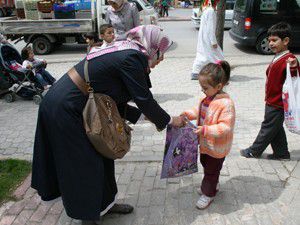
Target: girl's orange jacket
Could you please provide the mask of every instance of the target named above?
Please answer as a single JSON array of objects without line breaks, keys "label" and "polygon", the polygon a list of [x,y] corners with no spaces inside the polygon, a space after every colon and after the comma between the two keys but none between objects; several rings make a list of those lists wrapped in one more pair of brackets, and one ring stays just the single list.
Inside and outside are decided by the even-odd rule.
[{"label": "girl's orange jacket", "polygon": [[[233,134],[235,122],[235,109],[234,104],[229,95],[225,93],[217,94],[209,105],[206,114],[203,124],[199,124],[202,126],[202,130],[199,135],[200,153],[209,155],[215,158],[222,158],[226,156],[229,152],[231,148],[233,139]],[[182,114],[187,116],[189,120],[195,120],[200,121],[199,118],[201,112],[199,112],[200,108],[200,105],[189,110],[184,111]],[[201,103],[203,99],[199,102]]]}]

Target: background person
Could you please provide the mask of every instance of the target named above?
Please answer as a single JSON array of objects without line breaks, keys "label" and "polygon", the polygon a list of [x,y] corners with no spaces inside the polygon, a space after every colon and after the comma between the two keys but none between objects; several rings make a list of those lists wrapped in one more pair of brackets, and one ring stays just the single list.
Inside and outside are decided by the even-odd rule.
[{"label": "background person", "polygon": [[127,0],[109,0],[108,2],[110,6],[107,9],[106,15],[105,18],[106,22],[110,24],[114,27],[116,39],[118,40],[126,38],[126,34],[125,33],[131,29],[140,25],[140,19],[139,12],[135,4],[133,3],[128,3]]},{"label": "background person", "polygon": [[100,41],[97,34],[93,32],[91,32],[84,35],[85,40],[88,45],[87,49],[87,53],[89,53],[92,49],[94,47],[101,46],[102,42],[100,42]]},{"label": "background person", "polygon": [[205,0],[202,6],[203,11],[201,17],[200,29],[199,30],[198,37],[197,50],[196,57],[193,64],[191,78],[193,80],[198,80],[198,75],[201,70],[205,65],[209,63],[213,63],[219,60],[224,60],[222,49],[218,45],[216,37],[216,14],[214,8],[213,8],[210,0]]},{"label": "background person", "polygon": [[108,46],[112,44],[113,44],[113,43],[115,39],[114,29],[112,25],[110,24],[102,24],[100,27],[100,34],[102,41],[103,39],[103,44],[100,46],[103,48]]},{"label": "background person", "polygon": [[[54,85],[45,96],[40,106],[39,111],[35,138],[32,169],[32,187],[37,190],[42,199],[46,201],[52,200],[61,196],[67,215],[75,219],[88,220],[99,220],[99,217],[107,213],[129,213],[133,210],[132,206],[124,204],[115,204],[118,190],[115,178],[114,160],[106,158],[97,152],[89,140],[84,129],[82,113],[88,97],[73,81],[74,76],[84,78],[84,66],[87,59],[86,57],[59,80]],[[169,124],[180,127],[183,123],[182,117],[172,117],[162,109],[154,99],[151,91],[150,70],[162,61],[164,54],[171,44],[169,38],[164,35],[160,27],[152,25],[136,27],[129,32],[127,40],[115,42],[110,52],[101,48],[87,56],[89,60],[88,68],[91,85],[95,91],[110,96],[116,103],[121,116],[132,123],[136,123],[143,113],[151,122],[155,124],[158,130],[162,130]],[[127,104],[131,99],[136,103],[137,108]]]},{"label": "background person", "polygon": [[21,56],[24,61],[23,62],[22,67],[28,69],[32,69],[33,72],[40,85],[44,88],[42,89],[47,89],[57,80],[46,70],[45,69],[47,64],[46,60],[36,58],[31,47],[24,47],[21,52]]}]

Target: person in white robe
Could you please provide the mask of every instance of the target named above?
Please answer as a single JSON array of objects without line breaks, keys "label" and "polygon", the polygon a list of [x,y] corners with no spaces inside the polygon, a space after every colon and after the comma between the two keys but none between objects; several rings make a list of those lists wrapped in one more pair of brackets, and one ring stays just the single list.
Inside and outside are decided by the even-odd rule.
[{"label": "person in white robe", "polygon": [[222,50],[217,42],[216,35],[216,12],[212,6],[210,0],[207,6],[203,6],[203,11],[201,16],[201,20],[199,32],[198,37],[197,50],[196,57],[193,64],[192,72],[191,76],[192,80],[198,80],[199,73],[204,66],[210,62],[214,63],[218,60],[224,60],[224,56]]}]

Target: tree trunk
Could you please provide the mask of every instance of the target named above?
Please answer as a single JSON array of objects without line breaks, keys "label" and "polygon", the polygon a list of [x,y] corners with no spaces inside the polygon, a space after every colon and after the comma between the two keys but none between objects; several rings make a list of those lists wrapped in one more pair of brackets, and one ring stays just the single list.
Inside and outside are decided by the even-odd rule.
[{"label": "tree trunk", "polygon": [[220,0],[217,5],[217,14],[216,31],[216,38],[219,45],[223,50],[223,40],[224,32],[225,14],[225,8],[226,1],[224,0]]}]

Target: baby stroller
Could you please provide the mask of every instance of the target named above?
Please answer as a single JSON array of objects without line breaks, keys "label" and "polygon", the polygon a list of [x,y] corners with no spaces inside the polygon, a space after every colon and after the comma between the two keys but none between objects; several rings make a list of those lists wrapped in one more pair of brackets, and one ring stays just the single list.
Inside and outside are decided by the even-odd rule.
[{"label": "baby stroller", "polygon": [[25,69],[21,66],[23,61],[20,54],[14,47],[9,44],[0,44],[0,95],[4,95],[5,101],[9,103],[15,101],[16,95],[21,97],[25,99],[33,99],[36,105],[41,103],[42,97],[43,88],[39,84],[34,76],[32,70]]}]

